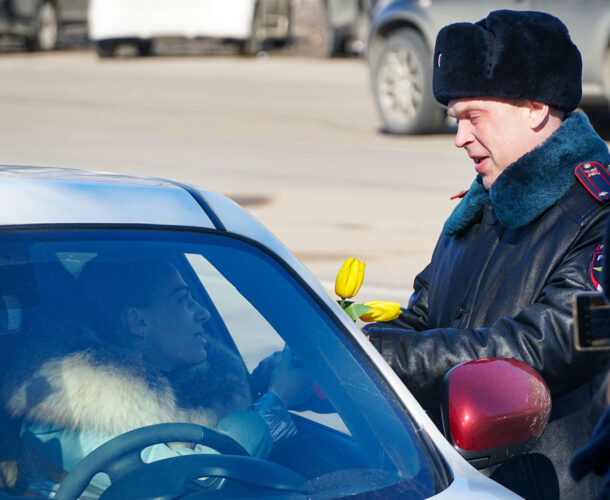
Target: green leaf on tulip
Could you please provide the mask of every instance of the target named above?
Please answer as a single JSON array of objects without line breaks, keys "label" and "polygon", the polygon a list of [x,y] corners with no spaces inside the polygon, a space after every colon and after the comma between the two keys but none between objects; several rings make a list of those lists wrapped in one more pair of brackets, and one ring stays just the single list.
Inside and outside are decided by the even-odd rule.
[{"label": "green leaf on tulip", "polygon": [[355,303],[351,303],[349,306],[344,309],[345,311],[352,320],[355,321],[363,314],[369,311],[371,308],[370,306],[366,306],[362,304]]},{"label": "green leaf on tulip", "polygon": [[354,301],[344,300],[345,299],[340,299],[336,302],[344,309],[345,309],[354,303]]}]

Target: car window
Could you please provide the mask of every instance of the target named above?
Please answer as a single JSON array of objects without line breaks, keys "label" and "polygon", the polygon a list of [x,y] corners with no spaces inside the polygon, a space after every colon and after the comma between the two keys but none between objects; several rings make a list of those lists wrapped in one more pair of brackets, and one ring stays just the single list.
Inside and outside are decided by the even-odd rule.
[{"label": "car window", "polygon": [[277,332],[268,322],[265,318],[235,287],[231,282],[227,279],[201,254],[188,254],[187,257],[198,278],[209,294],[233,339],[237,343],[245,363],[249,370],[253,371],[258,363],[264,356],[283,348],[284,342]]},{"label": "car window", "polygon": [[[3,375],[3,405],[20,423],[21,446],[44,461],[68,471],[99,445],[132,428],[169,421],[198,423],[227,434],[251,454],[295,472],[304,479],[298,490],[312,498],[333,498],[386,488],[388,498],[411,491],[416,498],[432,495],[438,488],[438,473],[418,432],[412,426],[404,410],[388,392],[329,311],[286,265],[252,242],[213,232],[100,230],[20,231],[0,234],[0,336],[9,353]],[[161,443],[142,452],[145,463],[186,454],[219,453],[208,445],[177,446]],[[28,478],[36,492],[58,488],[39,468]],[[97,487],[104,488],[109,481],[98,480]],[[262,487],[241,484],[247,490]],[[283,435],[283,426],[292,429]]]}]

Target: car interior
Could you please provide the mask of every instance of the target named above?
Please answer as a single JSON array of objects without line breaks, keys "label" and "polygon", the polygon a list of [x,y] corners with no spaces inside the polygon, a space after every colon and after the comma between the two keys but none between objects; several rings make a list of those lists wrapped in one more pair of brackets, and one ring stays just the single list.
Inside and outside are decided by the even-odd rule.
[{"label": "car interior", "polygon": [[[11,245],[0,258],[0,381],[11,375],[13,359],[26,352],[34,356],[40,355],[35,347],[45,342],[74,342],[74,333],[78,328],[78,305],[83,285],[78,278],[85,266],[94,266],[101,255],[72,249],[67,245],[35,245],[28,246]],[[318,391],[299,407],[290,409],[298,431],[296,435],[276,446],[266,460],[272,467],[282,467],[276,471],[266,470],[265,474],[278,474],[278,481],[272,483],[274,495],[285,494],[287,470],[303,480],[298,490],[308,494],[322,491],[351,492],[367,488],[373,477],[377,484],[391,486],[398,481],[394,464],[387,457],[382,459],[380,444],[372,442],[365,445],[350,430],[367,424],[358,413],[350,414],[353,410],[340,410],[341,418],[323,391]],[[265,390],[269,375],[253,369],[253,360],[244,361],[242,354],[248,339],[236,341],[235,328],[225,322],[226,308],[214,290],[206,288],[194,259],[187,254],[175,252],[168,256],[188,282],[194,297],[210,311],[213,330],[223,344],[239,355],[245,372],[249,374],[254,396]],[[20,437],[21,419],[13,418],[3,405],[0,409],[0,498],[29,496],[27,474],[21,474],[25,453]],[[418,474],[421,480],[403,484],[402,491],[419,495],[424,491],[431,493],[436,477],[432,470],[422,467]],[[239,474],[248,473],[254,482],[247,487],[257,491],[269,491],[269,485],[256,476],[250,466],[226,464],[230,473],[234,467],[241,468]],[[169,488],[167,474],[153,473],[151,469],[143,479],[135,476],[123,480],[148,482],[152,476],[158,488]],[[226,498],[230,498],[232,488],[243,487],[243,482],[225,480],[212,483],[223,491]],[[350,428],[326,424],[325,418],[341,419],[346,416],[359,424]],[[208,493],[195,480],[187,491],[191,495]],[[121,471],[112,479],[120,499]],[[339,407],[348,408],[349,400],[341,401]],[[191,458],[192,467],[203,466],[195,464],[196,459]],[[239,296],[248,292],[239,289]],[[232,271],[224,271],[229,278]],[[181,434],[187,430],[177,429]],[[203,487],[211,488],[207,482]]]}]

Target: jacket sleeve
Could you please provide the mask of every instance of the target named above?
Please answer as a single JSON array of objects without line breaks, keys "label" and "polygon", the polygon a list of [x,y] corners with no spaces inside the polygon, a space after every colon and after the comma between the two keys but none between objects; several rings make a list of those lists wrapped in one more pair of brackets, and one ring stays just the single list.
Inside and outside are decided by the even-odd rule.
[{"label": "jacket sleeve", "polygon": [[417,275],[414,281],[414,290],[409,300],[408,308],[403,308],[399,317],[387,323],[367,325],[364,329],[368,334],[370,329],[378,326],[391,327],[400,329],[421,331],[427,329],[428,321],[428,285],[430,266],[429,264],[421,273]]},{"label": "jacket sleeve", "polygon": [[[512,317],[501,317],[487,327],[466,329],[440,328],[419,331],[407,330],[391,325],[376,324],[368,326],[366,331],[374,345],[424,407],[429,408],[437,404],[442,379],[449,369],[462,362],[489,357],[502,357],[522,360],[539,371],[549,386],[554,397],[560,396],[580,386],[593,375],[594,365],[586,354],[575,350],[572,329],[572,300],[575,292],[596,290],[588,276],[593,254],[602,240],[603,224],[596,224],[575,242],[548,279],[536,300]],[[417,329],[417,324],[410,323],[412,329]]]}]

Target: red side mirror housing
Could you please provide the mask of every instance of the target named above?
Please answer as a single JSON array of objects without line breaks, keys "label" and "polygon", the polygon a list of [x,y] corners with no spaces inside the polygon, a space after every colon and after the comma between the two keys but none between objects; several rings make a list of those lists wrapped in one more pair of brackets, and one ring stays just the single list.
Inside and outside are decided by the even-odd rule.
[{"label": "red side mirror housing", "polygon": [[529,452],[546,428],[551,413],[551,398],[548,386],[537,371],[521,361],[503,358],[488,358],[464,363],[456,366],[447,373],[444,380],[442,413],[445,435],[459,452],[477,468],[483,468]]}]

